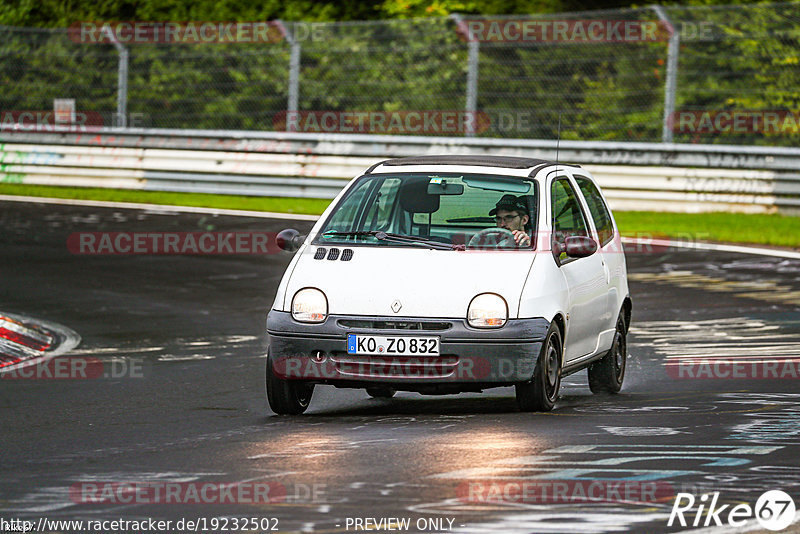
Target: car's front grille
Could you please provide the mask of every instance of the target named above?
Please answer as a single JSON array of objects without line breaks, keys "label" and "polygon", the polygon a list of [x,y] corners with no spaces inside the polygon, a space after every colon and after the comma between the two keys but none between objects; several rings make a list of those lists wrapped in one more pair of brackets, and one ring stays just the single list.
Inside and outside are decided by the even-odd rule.
[{"label": "car's front grille", "polygon": [[330,358],[339,374],[357,377],[386,378],[413,378],[417,379],[434,378],[445,378],[453,375],[460,359],[456,355],[418,356],[388,356],[362,355],[356,356],[341,352],[333,352]]},{"label": "car's front grille", "polygon": [[413,321],[391,320],[368,320],[346,319],[340,319],[337,324],[342,327],[356,329],[383,330],[418,330],[439,331],[451,329],[453,325],[449,322],[439,321]]}]

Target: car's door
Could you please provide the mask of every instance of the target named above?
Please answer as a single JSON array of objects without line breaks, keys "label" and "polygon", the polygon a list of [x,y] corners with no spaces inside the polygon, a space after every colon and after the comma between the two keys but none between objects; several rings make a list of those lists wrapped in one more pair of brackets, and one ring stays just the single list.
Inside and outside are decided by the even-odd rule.
[{"label": "car's door", "polygon": [[[595,237],[599,246],[599,254],[602,260],[606,278],[607,292],[608,299],[602,329],[607,331],[615,329],[617,316],[621,302],[619,286],[626,268],[624,254],[619,241],[615,240],[616,234],[614,224],[609,210],[597,186],[590,178],[574,173],[574,178],[582,195],[591,217],[596,232]],[[610,344],[611,337],[608,340]]]},{"label": "car's door", "polygon": [[596,253],[584,258],[573,258],[560,251],[568,236],[582,236],[591,237],[590,230],[584,210],[575,186],[568,176],[561,175],[551,181],[551,222],[554,257],[567,284],[569,295],[568,314],[564,345],[565,361],[569,362],[595,351],[603,319],[607,313],[607,280],[601,255]]}]

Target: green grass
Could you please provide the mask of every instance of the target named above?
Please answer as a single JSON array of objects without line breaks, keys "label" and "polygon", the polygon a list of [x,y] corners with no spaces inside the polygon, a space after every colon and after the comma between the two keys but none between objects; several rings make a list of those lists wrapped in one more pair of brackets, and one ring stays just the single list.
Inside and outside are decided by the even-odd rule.
[{"label": "green grass", "polygon": [[[718,213],[684,214],[649,212],[627,212],[617,211],[615,216],[623,235],[632,236],[639,235],[671,237],[695,240],[754,244],[796,248],[800,247],[800,217],[776,215]],[[180,193],[92,188],[72,188],[15,184],[0,184],[0,194],[143,203],[198,206],[228,209],[281,212],[303,214],[321,214],[328,204],[329,200],[294,198],[260,197],[208,194]]]},{"label": "green grass", "polygon": [[0,184],[0,194],[9,195],[35,196],[59,198],[172,205],[198,206],[225,209],[263,211],[319,215],[330,204],[329,200],[318,199],[244,196],[213,194],[127,190],[96,188],[79,188],[15,184]]},{"label": "green grass", "polygon": [[708,213],[692,214],[645,212],[634,211],[629,212],[618,211],[614,213],[622,235],[649,234],[653,236],[666,236],[689,240],[755,244],[795,248],[800,247],[800,217],[771,214]]}]

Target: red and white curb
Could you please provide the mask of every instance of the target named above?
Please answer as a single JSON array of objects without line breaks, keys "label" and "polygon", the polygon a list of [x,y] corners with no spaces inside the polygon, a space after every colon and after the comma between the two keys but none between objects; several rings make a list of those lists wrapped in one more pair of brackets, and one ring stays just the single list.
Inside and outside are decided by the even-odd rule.
[{"label": "red and white curb", "polygon": [[80,342],[81,338],[77,333],[61,325],[20,315],[0,312],[0,374],[15,370],[53,358],[75,348]]}]

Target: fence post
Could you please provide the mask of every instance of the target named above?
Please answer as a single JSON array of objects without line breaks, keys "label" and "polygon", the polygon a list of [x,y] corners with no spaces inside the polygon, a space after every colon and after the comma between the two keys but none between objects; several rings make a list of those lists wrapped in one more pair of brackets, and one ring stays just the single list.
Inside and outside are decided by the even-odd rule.
[{"label": "fence post", "polygon": [[127,102],[128,82],[129,60],[129,52],[127,48],[121,44],[114,34],[114,33],[107,25],[104,30],[109,39],[112,43],[119,54],[118,71],[118,79],[117,108],[115,124],[113,126],[124,128],[127,126]]},{"label": "fence post", "polygon": [[479,43],[478,39],[471,35],[468,26],[461,15],[453,12],[450,16],[458,26],[460,32],[464,35],[468,42],[468,66],[465,109],[467,113],[467,118],[465,136],[474,138],[475,134],[478,88],[479,56]]},{"label": "fence post", "polygon": [[299,41],[296,40],[294,35],[282,21],[278,19],[276,23],[281,32],[290,45],[290,57],[289,68],[288,91],[287,114],[298,112],[299,86],[299,81],[301,57],[301,47]]},{"label": "fence post", "polygon": [[667,143],[673,142],[673,132],[670,123],[672,117],[675,110],[678,64],[680,37],[679,31],[675,27],[661,5],[652,5],[651,8],[655,11],[659,18],[667,27],[670,32],[670,36],[668,44],[668,53],[665,85],[664,108],[664,113],[662,129],[662,142]]}]

